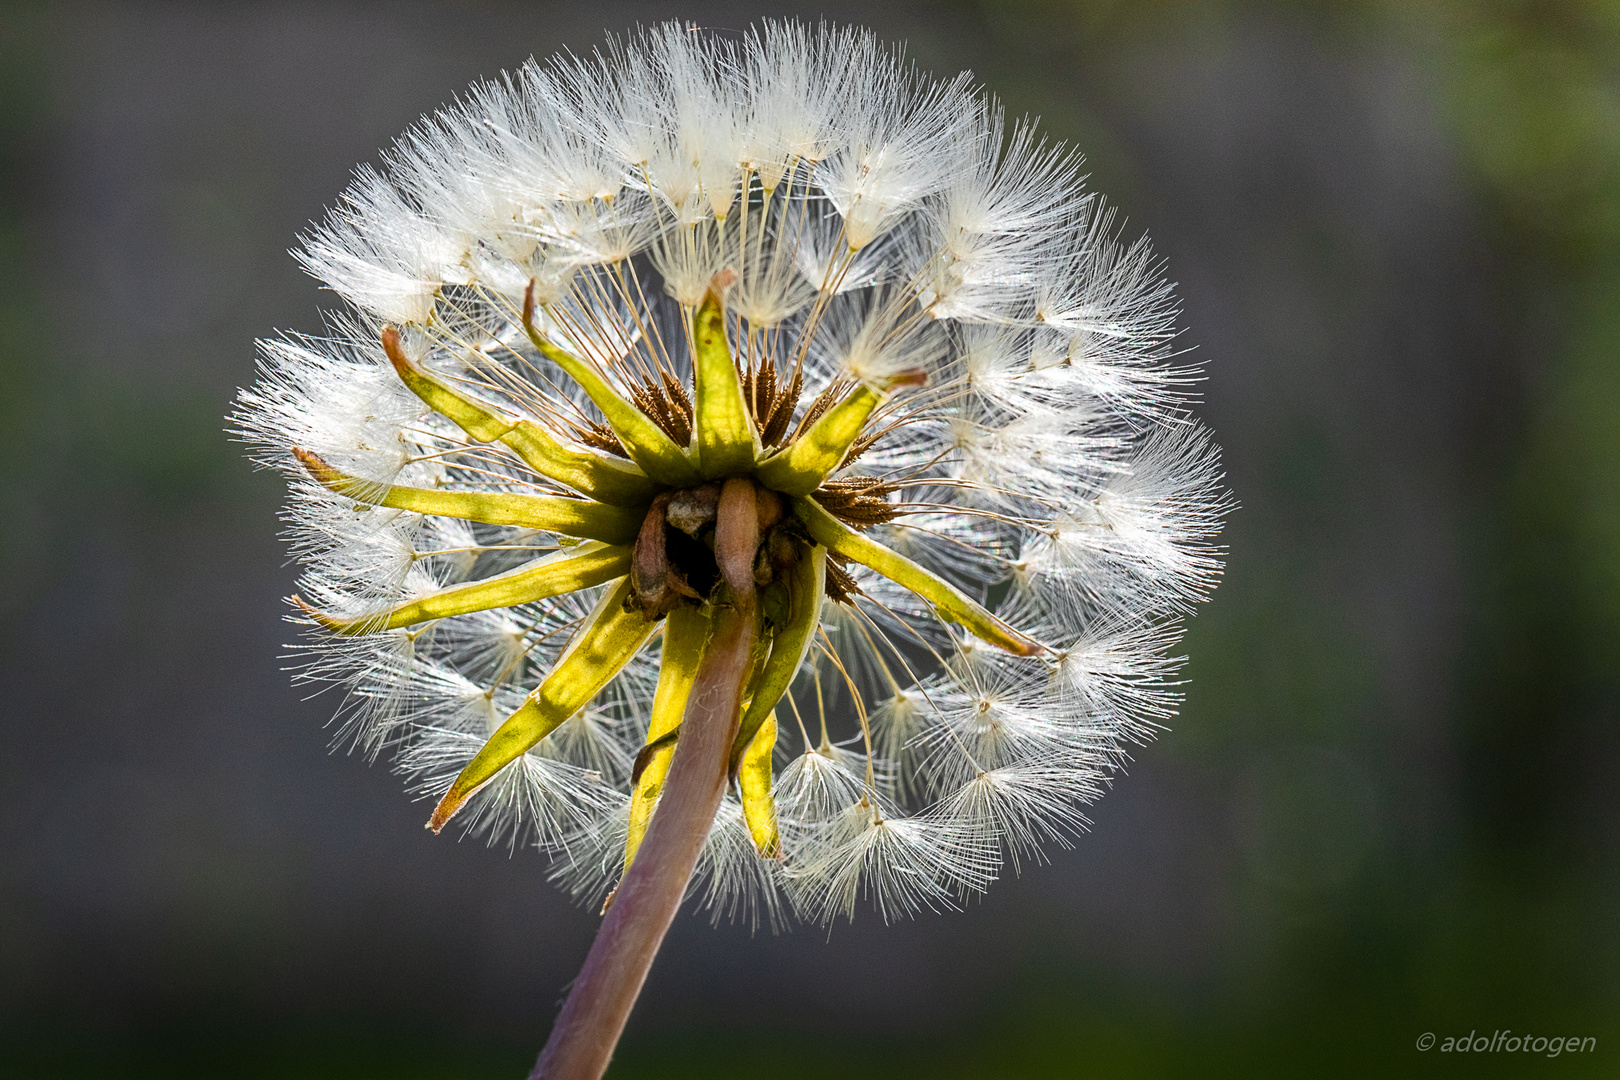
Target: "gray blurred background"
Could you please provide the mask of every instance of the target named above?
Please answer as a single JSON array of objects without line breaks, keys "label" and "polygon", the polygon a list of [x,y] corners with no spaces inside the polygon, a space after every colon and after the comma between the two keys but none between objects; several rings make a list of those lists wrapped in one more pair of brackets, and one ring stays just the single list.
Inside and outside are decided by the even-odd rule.
[{"label": "gray blurred background", "polygon": [[[0,1073],[56,1077],[521,1077],[597,924],[547,885],[538,859],[434,837],[387,768],[327,752],[331,697],[304,700],[281,669],[292,573],[277,535],[280,480],[252,472],[221,430],[235,388],[252,380],[253,338],[318,325],[323,295],[285,252],[364,160],[475,78],[671,16],[730,30],[781,13],[865,23],[939,74],[970,67],[1008,106],[1087,152],[1094,184],[1155,242],[1185,300],[1185,341],[1209,372],[1202,415],[1218,433],[1236,496],[1227,579],[1190,629],[1186,712],[1095,808],[1092,834],[957,914],[769,936],[684,916],[669,935],[612,1077],[1620,1075],[1620,87],[1620,7],[1600,2],[1130,3],[1030,0],[941,3],[36,4],[9,0],[0,7],[0,774]],[[1597,1037],[1596,1051],[1560,1057],[1419,1052],[1416,1038],[1496,1031]]]}]

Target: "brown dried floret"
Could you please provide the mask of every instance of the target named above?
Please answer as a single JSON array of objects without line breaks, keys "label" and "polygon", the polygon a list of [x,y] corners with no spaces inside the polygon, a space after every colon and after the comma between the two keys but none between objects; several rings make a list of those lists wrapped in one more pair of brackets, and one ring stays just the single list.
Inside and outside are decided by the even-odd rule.
[{"label": "brown dried floret", "polygon": [[826,481],[811,495],[821,506],[852,528],[863,530],[892,520],[898,513],[886,497],[896,489],[894,485],[876,477],[851,476]]},{"label": "brown dried floret", "polygon": [[631,400],[642,413],[646,415],[679,446],[687,446],[691,437],[691,405],[678,381],[665,372],[663,376],[663,385],[655,387],[640,383],[633,385],[630,389]]},{"label": "brown dried floret", "polygon": [[720,497],[720,485],[713,482],[696,487],[677,491],[670,494],[666,518],[668,523],[690,536],[697,537],[701,530],[715,521]]},{"label": "brown dried floret", "polygon": [[614,432],[606,425],[597,421],[587,419],[575,425],[580,441],[587,445],[628,460],[629,455]]},{"label": "brown dried floret", "polygon": [[797,437],[805,432],[838,401],[841,400],[848,388],[848,384],[840,380],[827,387],[811,404],[794,429],[794,436]]},{"label": "brown dried floret", "polygon": [[645,618],[652,620],[664,616],[684,599],[701,600],[701,595],[689,585],[685,573],[669,559],[667,548],[666,517],[670,496],[665,492],[652,500],[633,550],[630,572],[631,590],[625,601],[626,610],[640,610]]},{"label": "brown dried floret", "polygon": [[828,599],[840,603],[847,603],[861,591],[853,575],[847,569],[848,559],[830,551],[827,557],[824,590]]},{"label": "brown dried floret", "polygon": [[850,449],[844,459],[843,464],[846,468],[852,464],[885,435],[889,429],[885,427],[873,427],[858,436],[851,445]]},{"label": "brown dried floret", "polygon": [[669,405],[672,428],[669,432],[672,438],[678,445],[685,446],[691,441],[694,410],[692,401],[685,387],[680,380],[665,370],[662,374],[663,388]]},{"label": "brown dried floret", "polygon": [[786,387],[777,388],[768,408],[762,406],[756,415],[760,420],[761,437],[764,444],[770,447],[779,444],[785,435],[802,391],[803,380],[802,373],[796,372]]}]

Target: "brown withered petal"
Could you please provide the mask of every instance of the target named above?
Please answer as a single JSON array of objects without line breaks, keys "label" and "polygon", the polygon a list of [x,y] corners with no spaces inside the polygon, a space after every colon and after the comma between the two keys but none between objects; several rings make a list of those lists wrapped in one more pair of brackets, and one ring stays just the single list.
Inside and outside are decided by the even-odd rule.
[{"label": "brown withered petal", "polygon": [[877,477],[856,477],[834,478],[826,482],[812,494],[813,498],[832,514],[852,527],[861,530],[890,521],[897,516],[897,510],[886,497],[897,488]]},{"label": "brown withered petal", "polygon": [[829,555],[826,567],[825,590],[828,599],[841,603],[851,602],[852,598],[861,593],[857,582],[847,569],[848,561],[837,555]]}]

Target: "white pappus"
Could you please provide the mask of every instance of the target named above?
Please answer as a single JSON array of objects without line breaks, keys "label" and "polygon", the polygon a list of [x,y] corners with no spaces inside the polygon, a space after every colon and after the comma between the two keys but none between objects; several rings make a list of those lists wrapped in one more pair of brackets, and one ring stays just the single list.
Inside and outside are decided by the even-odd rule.
[{"label": "white pappus", "polygon": [[[668,651],[667,613],[717,603],[701,494],[715,480],[707,427],[718,408],[697,373],[703,313],[717,307],[756,452],[743,466],[793,527],[759,549],[766,630],[780,646],[793,615],[770,611],[771,589],[811,558],[826,559],[813,621],[763,747],[774,840],[763,843],[746,785],[725,798],[688,893],[722,918],[831,920],[868,899],[884,917],[953,905],[1086,826],[1081,809],[1177,709],[1180,626],[1219,579],[1219,525],[1229,506],[1213,441],[1189,412],[1196,372],[1176,359],[1176,300],[1145,242],[1123,243],[1111,211],[1082,186],[1079,156],[1012,121],[965,76],[935,82],[861,30],[773,21],[732,40],[670,23],[478,85],[397,140],[379,170],[364,169],[296,255],[347,306],[322,336],[288,335],[261,343],[260,382],[241,393],[235,423],[257,460],[289,475],[289,536],[300,563],[301,677],[343,687],[340,739],[369,753],[390,750],[418,793],[445,797],[505,723],[592,647],[588,630],[641,601],[646,630],[569,712],[469,792],[464,823],[496,840],[539,848],[560,885],[592,903],[609,894],[635,847],[637,796]],[[664,559],[666,512],[672,594],[648,600],[640,568],[651,513]],[[808,484],[805,461],[827,450],[830,416],[857,416]],[[607,571],[568,570],[568,588],[532,584],[596,558]]]}]

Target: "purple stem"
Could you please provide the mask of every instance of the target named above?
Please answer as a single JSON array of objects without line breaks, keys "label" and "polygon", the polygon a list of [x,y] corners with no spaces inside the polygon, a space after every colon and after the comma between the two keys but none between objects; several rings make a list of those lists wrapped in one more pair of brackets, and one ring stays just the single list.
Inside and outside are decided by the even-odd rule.
[{"label": "purple stem", "polygon": [[632,866],[620,883],[597,936],[529,1080],[598,1080],[604,1073],[652,963],[677,910],[726,788],[729,752],[739,726],[741,703],[757,633],[752,562],[760,540],[753,484],[748,479],[732,479],[723,487],[716,529],[716,556],[730,593],[731,606],[717,609],[713,632],[696,672],[669,772],[649,827]]}]

